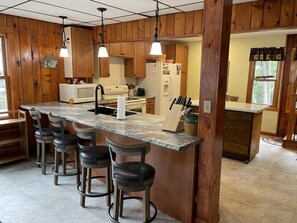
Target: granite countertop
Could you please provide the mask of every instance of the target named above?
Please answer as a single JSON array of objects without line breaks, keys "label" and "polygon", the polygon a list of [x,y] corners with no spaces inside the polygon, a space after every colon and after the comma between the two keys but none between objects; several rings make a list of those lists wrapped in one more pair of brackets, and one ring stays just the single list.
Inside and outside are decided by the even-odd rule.
[{"label": "granite countertop", "polygon": [[[264,111],[268,106],[266,105],[252,104],[248,103],[234,102],[227,101],[225,105],[225,109],[227,110],[236,111],[246,112],[253,113],[260,113]],[[193,100],[192,102],[192,106],[199,106],[199,100]]]},{"label": "granite countertop", "polygon": [[138,113],[135,115],[128,116],[123,120],[119,120],[112,116],[104,115],[102,114],[96,115],[92,112],[86,110],[94,108],[94,103],[88,103],[69,105],[68,103],[58,102],[49,102],[47,103],[25,105],[21,105],[21,108],[28,110],[33,107],[37,110],[44,114],[51,112],[55,115],[58,115],[64,117],[69,121],[73,121],[93,127],[133,138],[154,144],[177,151],[181,151],[186,149],[191,146],[197,145],[200,141],[199,137],[187,136],[184,132],[174,133],[162,130],[162,124],[165,117],[156,115]]}]

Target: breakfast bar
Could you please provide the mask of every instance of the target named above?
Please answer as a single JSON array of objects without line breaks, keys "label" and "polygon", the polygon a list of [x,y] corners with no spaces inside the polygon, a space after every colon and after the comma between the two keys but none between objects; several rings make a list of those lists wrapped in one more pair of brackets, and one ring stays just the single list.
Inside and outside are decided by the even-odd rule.
[{"label": "breakfast bar", "polygon": [[197,190],[197,167],[198,145],[201,140],[197,137],[189,136],[182,132],[175,133],[162,130],[162,124],[165,118],[161,116],[139,113],[128,116],[122,120],[117,120],[114,116],[101,114],[97,115],[87,110],[94,108],[94,103],[75,104],[71,105],[66,103],[56,102],[51,102],[42,104],[22,105],[22,108],[28,110],[34,107],[37,110],[46,115],[51,112],[55,115],[65,117],[68,122],[67,127],[71,128],[71,122],[74,121],[80,124],[93,127],[98,130],[98,143],[105,143],[105,136],[108,136],[114,140],[127,144],[142,141],[151,142],[151,150],[147,155],[146,162],[152,165],[156,171],[155,181],[151,189],[151,199],[155,204],[159,210],[183,222],[193,222],[195,215],[195,205]]}]

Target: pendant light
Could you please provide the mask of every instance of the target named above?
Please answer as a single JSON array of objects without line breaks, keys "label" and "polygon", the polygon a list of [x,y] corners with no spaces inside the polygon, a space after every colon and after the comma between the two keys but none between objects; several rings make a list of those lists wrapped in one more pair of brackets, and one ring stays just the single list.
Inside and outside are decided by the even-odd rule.
[{"label": "pendant light", "polygon": [[62,36],[63,44],[60,50],[60,55],[58,56],[63,57],[69,57],[68,51],[66,45],[66,41],[68,44],[67,40],[64,28],[65,28],[64,21],[64,19],[68,18],[65,16],[59,16],[62,20]]},{"label": "pendant light", "polygon": [[106,8],[97,8],[101,13],[101,34],[100,32],[101,39],[101,43],[99,47],[98,56],[99,57],[109,57],[106,47],[104,43],[104,29],[103,16],[103,12],[107,10]]},{"label": "pendant light", "polygon": [[158,40],[158,28],[159,12],[159,4],[158,0],[156,0],[157,4],[156,9],[156,25],[155,29],[154,40],[151,47],[150,55],[162,55],[161,45],[159,41]]}]

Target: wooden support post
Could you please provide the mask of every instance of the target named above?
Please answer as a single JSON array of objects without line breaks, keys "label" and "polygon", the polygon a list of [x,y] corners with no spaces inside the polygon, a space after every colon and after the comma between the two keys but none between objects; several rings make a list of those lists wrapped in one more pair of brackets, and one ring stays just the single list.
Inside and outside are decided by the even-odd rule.
[{"label": "wooden support post", "polygon": [[[204,8],[202,54],[201,69],[200,88],[198,136],[202,139],[199,150],[198,175],[198,201],[195,222],[203,223],[207,223],[219,222],[219,201],[220,185],[221,163],[223,143],[223,133],[226,89],[227,69],[229,49],[231,21],[232,7],[232,0],[217,1],[211,0],[204,0]],[[210,113],[203,112],[208,102],[210,102]]]}]

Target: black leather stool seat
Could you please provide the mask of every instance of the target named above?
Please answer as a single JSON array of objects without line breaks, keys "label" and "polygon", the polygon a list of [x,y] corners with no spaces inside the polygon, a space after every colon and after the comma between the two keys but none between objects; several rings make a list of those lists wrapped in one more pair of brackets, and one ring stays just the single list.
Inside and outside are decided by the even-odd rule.
[{"label": "black leather stool seat", "polygon": [[68,147],[69,145],[69,147],[73,146],[77,146],[77,138],[75,134],[67,134],[69,135],[65,135],[64,138],[55,137],[57,138],[55,138],[53,144],[54,142],[55,147],[60,148],[58,149],[63,148],[61,149]]},{"label": "black leather stool seat", "polygon": [[97,165],[98,163],[98,161],[109,159],[109,152],[107,147],[105,146],[96,146],[96,150],[91,149],[87,149],[81,150],[80,155],[81,162],[84,163],[91,165]]},{"label": "black leather stool seat", "polygon": [[51,129],[49,128],[41,128],[43,129],[39,129],[35,131],[35,138],[38,139],[42,140],[43,139],[54,139],[54,136]]},{"label": "black leather stool seat", "polygon": [[114,180],[116,180],[118,184],[123,186],[132,185],[130,184],[134,182],[139,184],[139,180],[142,174],[143,177],[144,182],[145,181],[149,180],[155,176],[155,169],[150,165],[146,163],[142,164],[141,166],[139,162],[127,162],[120,164],[114,168]]}]

